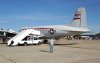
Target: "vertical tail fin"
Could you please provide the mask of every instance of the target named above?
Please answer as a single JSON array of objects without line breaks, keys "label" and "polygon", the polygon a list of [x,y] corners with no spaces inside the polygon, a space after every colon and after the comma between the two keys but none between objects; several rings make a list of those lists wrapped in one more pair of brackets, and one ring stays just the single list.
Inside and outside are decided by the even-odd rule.
[{"label": "vertical tail fin", "polygon": [[74,17],[71,23],[70,22],[70,26],[75,27],[88,28],[87,26],[87,22],[86,11],[84,7],[81,7],[80,9],[79,7],[75,13]]}]

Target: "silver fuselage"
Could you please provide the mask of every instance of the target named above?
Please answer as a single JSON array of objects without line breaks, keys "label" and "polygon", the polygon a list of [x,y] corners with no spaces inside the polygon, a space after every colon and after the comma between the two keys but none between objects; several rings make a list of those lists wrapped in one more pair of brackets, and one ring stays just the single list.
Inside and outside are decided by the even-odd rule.
[{"label": "silver fuselage", "polygon": [[[42,26],[30,27],[26,27],[22,29],[30,29],[28,28],[34,29],[40,31],[42,36],[45,38],[55,38],[60,37],[71,36],[80,34],[85,33],[90,31],[91,30],[82,28],[74,27],[63,25],[52,25],[48,26]],[[50,32],[51,29],[53,29],[53,33]]]}]

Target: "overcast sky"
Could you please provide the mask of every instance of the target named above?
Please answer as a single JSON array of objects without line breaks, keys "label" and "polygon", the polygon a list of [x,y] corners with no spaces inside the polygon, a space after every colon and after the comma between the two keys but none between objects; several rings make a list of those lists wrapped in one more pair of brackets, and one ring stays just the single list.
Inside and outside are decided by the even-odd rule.
[{"label": "overcast sky", "polygon": [[72,20],[74,16],[74,14],[77,8],[81,7],[85,7],[87,11],[87,13],[88,25],[92,32],[96,33],[100,32],[100,0],[0,0],[0,28],[9,29],[9,28],[17,31],[21,28],[31,26],[31,27],[34,26],[51,25],[57,25],[68,24],[71,20],[72,22]]}]

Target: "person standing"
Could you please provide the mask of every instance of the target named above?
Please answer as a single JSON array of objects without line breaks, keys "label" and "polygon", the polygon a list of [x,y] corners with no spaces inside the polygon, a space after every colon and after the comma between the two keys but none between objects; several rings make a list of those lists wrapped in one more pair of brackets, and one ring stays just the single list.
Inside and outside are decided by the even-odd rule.
[{"label": "person standing", "polygon": [[47,42],[49,42],[49,52],[52,53],[53,53],[53,51],[54,41],[55,40],[51,39]]}]

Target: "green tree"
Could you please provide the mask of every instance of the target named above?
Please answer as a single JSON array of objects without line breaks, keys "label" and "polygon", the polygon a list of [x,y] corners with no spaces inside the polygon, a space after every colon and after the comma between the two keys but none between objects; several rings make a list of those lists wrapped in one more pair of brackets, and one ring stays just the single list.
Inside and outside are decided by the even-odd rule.
[{"label": "green tree", "polygon": [[100,33],[98,33],[94,35],[99,36],[100,36]]}]

